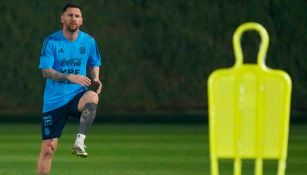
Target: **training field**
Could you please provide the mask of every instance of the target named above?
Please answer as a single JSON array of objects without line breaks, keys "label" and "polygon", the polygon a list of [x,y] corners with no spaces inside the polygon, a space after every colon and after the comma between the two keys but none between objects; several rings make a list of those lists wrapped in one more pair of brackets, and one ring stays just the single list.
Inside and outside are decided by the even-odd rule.
[{"label": "training field", "polygon": [[[87,142],[89,157],[85,159],[75,157],[70,153],[70,149],[75,137],[74,133],[77,127],[77,124],[68,124],[59,143],[59,146],[53,161],[53,169],[51,175],[160,175],[209,175],[208,129],[206,124],[189,125],[179,124],[170,125],[166,124],[158,125],[160,124],[95,124],[87,138]],[[39,124],[0,124],[0,175],[35,175],[36,161],[38,156],[40,140],[40,128]],[[292,124],[290,127],[290,135],[287,170],[286,175],[306,175],[307,169],[307,125],[299,124]],[[221,161],[221,175],[231,175],[232,166],[229,160]],[[273,175],[276,167],[275,161],[265,161],[264,168],[269,171],[263,175]],[[253,174],[253,168],[251,160],[243,163],[243,175]]]}]

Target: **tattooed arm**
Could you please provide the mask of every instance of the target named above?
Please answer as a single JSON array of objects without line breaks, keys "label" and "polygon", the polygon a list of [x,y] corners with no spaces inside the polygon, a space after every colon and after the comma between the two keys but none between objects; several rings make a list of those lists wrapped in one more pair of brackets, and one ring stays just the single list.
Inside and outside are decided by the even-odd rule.
[{"label": "tattooed arm", "polygon": [[70,74],[66,74],[58,72],[53,69],[42,69],[42,74],[44,78],[53,79],[51,80],[59,81],[63,81],[67,80],[73,83],[79,84],[85,86],[89,86],[91,84],[91,80],[88,77],[80,75]]},{"label": "tattooed arm", "polygon": [[68,80],[68,78],[69,74],[66,74],[58,72],[53,69],[42,69],[42,74],[44,78],[47,78],[58,81],[63,81]]},{"label": "tattooed arm", "polygon": [[90,67],[90,74],[93,81],[99,81],[99,75],[100,67],[96,66],[94,67]]}]

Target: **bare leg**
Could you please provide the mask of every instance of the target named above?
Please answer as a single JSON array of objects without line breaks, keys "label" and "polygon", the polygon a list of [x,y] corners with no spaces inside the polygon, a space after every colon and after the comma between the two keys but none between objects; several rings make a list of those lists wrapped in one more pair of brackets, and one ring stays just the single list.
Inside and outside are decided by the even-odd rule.
[{"label": "bare leg", "polygon": [[51,164],[53,155],[56,150],[58,142],[58,139],[56,138],[53,139],[45,140],[42,141],[41,146],[41,150],[38,161],[37,168],[38,175],[48,175],[50,172],[51,168]]},{"label": "bare leg", "polygon": [[96,93],[92,91],[89,91],[85,93],[80,100],[78,105],[78,109],[81,113],[82,112],[80,119],[80,124],[78,132],[78,134],[81,134],[86,135],[95,118],[96,114],[96,109],[98,102],[99,99],[97,94]]},{"label": "bare leg", "polygon": [[72,153],[76,155],[84,158],[88,156],[88,155],[85,149],[84,141],[86,137],[87,133],[95,118],[96,114],[96,110],[97,104],[99,99],[97,93],[96,93],[92,91],[89,91],[84,94],[80,100],[78,105],[78,109],[81,113],[80,119],[80,123],[78,131],[75,142],[72,149]]}]

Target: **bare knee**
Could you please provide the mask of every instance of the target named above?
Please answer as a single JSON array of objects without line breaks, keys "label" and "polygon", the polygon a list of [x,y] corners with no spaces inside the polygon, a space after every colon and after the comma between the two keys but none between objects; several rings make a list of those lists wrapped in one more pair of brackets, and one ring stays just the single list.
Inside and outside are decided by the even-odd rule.
[{"label": "bare knee", "polygon": [[43,141],[41,149],[41,152],[42,156],[47,157],[52,157],[56,150],[57,146],[57,140],[45,140],[47,141]]},{"label": "bare knee", "polygon": [[84,96],[85,98],[86,103],[93,103],[98,104],[99,98],[97,93],[93,91],[87,91]]},{"label": "bare knee", "polygon": [[98,94],[93,91],[87,91],[81,98],[78,105],[78,110],[81,111],[82,111],[85,105],[85,104],[90,103],[98,104],[99,99]]}]

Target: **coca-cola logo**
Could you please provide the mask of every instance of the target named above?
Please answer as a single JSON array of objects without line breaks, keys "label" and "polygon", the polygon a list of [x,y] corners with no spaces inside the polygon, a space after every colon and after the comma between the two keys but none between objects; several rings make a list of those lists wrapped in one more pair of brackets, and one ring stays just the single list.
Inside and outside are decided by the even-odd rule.
[{"label": "coca-cola logo", "polygon": [[74,58],[70,59],[63,59],[60,64],[62,65],[60,66],[81,66],[81,59],[79,58]]}]

